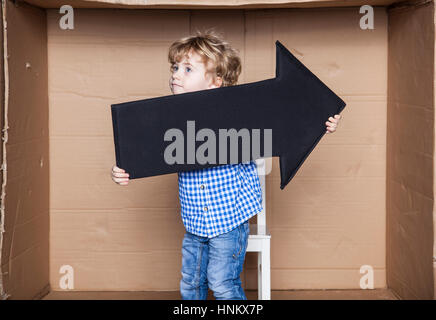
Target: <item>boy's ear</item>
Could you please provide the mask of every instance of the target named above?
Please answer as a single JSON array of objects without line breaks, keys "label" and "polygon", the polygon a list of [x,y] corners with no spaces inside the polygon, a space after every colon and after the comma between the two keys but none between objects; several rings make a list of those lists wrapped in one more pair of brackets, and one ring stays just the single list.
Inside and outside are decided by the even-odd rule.
[{"label": "boy's ear", "polygon": [[212,84],[212,88],[218,88],[222,86],[222,78],[218,76],[217,76],[215,80],[215,82],[216,83]]}]

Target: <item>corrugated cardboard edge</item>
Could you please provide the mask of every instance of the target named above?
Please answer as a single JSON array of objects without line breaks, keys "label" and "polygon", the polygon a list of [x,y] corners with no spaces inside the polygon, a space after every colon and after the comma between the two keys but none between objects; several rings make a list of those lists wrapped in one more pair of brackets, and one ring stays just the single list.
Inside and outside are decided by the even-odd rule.
[{"label": "corrugated cardboard edge", "polygon": [[[2,95],[2,143],[1,150],[2,154],[1,161],[1,171],[2,175],[1,179],[2,183],[1,188],[0,218],[0,265],[1,267],[2,263],[3,235],[5,231],[4,225],[5,217],[5,200],[7,177],[7,170],[6,145],[8,138],[8,113],[9,83],[8,72],[7,49],[7,28],[5,4],[5,0],[2,0],[1,7],[2,33],[1,40],[3,40],[2,51],[2,57],[1,68],[3,72],[2,75],[2,89],[1,87]],[[7,299],[9,296],[5,291],[3,283],[3,274],[0,267],[0,299],[3,300]]]},{"label": "corrugated cardboard edge", "polygon": [[80,0],[70,0],[65,2],[57,0],[18,0],[27,2],[32,5],[44,8],[58,8],[66,3],[74,8],[109,8],[132,9],[207,9],[256,9],[279,8],[291,8],[338,7],[344,7],[368,5],[377,6],[386,6],[396,2],[400,2],[401,0],[304,0],[211,0],[198,1],[182,0],[177,1],[171,0]]},{"label": "corrugated cardboard edge", "polygon": [[[434,243],[433,248],[433,270],[434,290],[434,294],[433,299],[436,300],[436,236],[435,238],[436,232],[436,210],[434,207],[433,209],[433,239]],[[434,75],[433,73],[434,78],[433,79],[433,106],[436,106],[436,80]],[[434,1],[433,4],[433,14],[434,20],[433,27],[435,31],[436,29],[436,11],[434,7]],[[436,175],[434,171],[433,182],[433,191],[436,190]],[[436,66],[436,50],[435,48],[434,53],[435,53],[434,60],[434,66]],[[434,132],[434,137],[436,137],[436,135]],[[436,163],[435,162],[434,167],[436,167]],[[432,38],[435,40],[436,43],[435,37]],[[435,43],[434,43],[434,49],[435,47]],[[435,122],[436,124],[436,120],[435,118]],[[434,161],[436,161],[435,158]],[[436,36],[436,31],[435,34]],[[436,126],[435,129],[436,131]]]}]

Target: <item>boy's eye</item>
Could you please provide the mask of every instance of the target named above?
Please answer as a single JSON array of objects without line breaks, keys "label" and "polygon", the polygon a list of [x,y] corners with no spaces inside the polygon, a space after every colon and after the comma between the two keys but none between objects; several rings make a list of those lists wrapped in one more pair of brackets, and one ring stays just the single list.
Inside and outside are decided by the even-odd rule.
[{"label": "boy's eye", "polygon": [[[173,65],[172,68],[173,71],[175,71],[179,68],[178,67],[177,65]],[[193,70],[189,67],[186,67],[186,71],[189,72]]]}]

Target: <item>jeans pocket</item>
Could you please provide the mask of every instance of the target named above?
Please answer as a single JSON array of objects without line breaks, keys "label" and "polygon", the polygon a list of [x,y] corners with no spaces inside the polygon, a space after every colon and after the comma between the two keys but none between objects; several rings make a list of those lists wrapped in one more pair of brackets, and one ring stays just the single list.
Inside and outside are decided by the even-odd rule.
[{"label": "jeans pocket", "polygon": [[234,259],[238,259],[243,251],[244,251],[247,244],[249,226],[248,223],[248,219],[247,221],[243,223],[237,227],[238,233],[237,238],[238,236],[237,243],[236,253],[232,254]]}]

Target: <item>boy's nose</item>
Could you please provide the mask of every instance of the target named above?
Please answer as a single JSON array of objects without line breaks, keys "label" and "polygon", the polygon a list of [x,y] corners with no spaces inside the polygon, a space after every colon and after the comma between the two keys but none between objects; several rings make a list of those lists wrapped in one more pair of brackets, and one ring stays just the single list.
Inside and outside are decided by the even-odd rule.
[{"label": "boy's nose", "polygon": [[170,82],[176,82],[174,83],[180,84],[181,80],[181,77],[177,76],[173,76],[175,77],[172,77],[172,81]]}]

